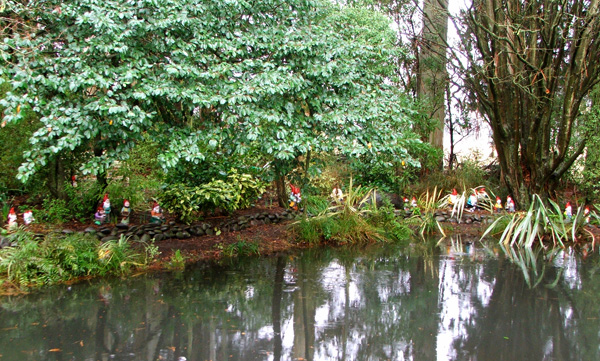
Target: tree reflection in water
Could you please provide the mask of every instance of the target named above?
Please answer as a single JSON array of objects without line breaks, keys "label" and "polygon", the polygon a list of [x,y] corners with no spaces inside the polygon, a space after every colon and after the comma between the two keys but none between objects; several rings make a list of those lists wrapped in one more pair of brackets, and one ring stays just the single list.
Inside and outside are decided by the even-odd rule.
[{"label": "tree reflection in water", "polygon": [[560,251],[544,261],[540,252],[527,254],[496,248],[486,249],[451,238],[437,247],[415,246],[406,248],[390,246],[340,250],[315,249],[297,255],[258,259],[241,259],[222,264],[202,265],[182,273],[146,275],[127,280],[107,280],[72,286],[56,287],[34,295],[2,299],[0,313],[0,352],[3,360],[385,360],[566,360],[599,359],[599,304],[600,284],[594,280],[598,269],[598,257],[582,258],[573,250]]}]

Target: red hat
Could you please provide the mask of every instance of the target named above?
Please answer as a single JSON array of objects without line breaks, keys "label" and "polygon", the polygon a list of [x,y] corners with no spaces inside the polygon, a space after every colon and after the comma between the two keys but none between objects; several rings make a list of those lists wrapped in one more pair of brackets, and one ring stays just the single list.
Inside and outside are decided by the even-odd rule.
[{"label": "red hat", "polygon": [[123,200],[124,205],[125,203],[129,203],[130,202],[126,199]]},{"label": "red hat", "polygon": [[153,208],[158,206],[158,202],[156,201],[154,201],[153,206]]},{"label": "red hat", "polygon": [[299,193],[300,193],[300,189],[297,187],[296,187],[292,184],[290,184],[290,186],[292,193],[296,194]]},{"label": "red hat", "polygon": [[501,199],[498,195],[496,198],[497,201],[501,201]]},{"label": "red hat", "polygon": [[570,201],[566,203],[567,208],[568,207],[572,205],[571,204]]},{"label": "red hat", "polygon": [[458,194],[456,189],[453,189],[452,191],[452,195],[457,195]]},{"label": "red hat", "polygon": [[416,200],[416,197],[414,196],[413,195],[412,200]]},{"label": "red hat", "polygon": [[72,181],[76,181],[76,175],[72,175],[71,179]]},{"label": "red hat", "polygon": [[480,190],[481,193],[485,192],[485,187],[482,187]]},{"label": "red hat", "polygon": [[98,206],[97,211],[103,211],[104,210],[103,206],[99,205],[101,206]]},{"label": "red hat", "polygon": [[14,206],[13,208],[12,206],[9,212],[11,214],[15,214]]},{"label": "red hat", "polygon": [[109,199],[108,194],[109,193],[105,193],[103,200],[104,201],[108,200]]}]

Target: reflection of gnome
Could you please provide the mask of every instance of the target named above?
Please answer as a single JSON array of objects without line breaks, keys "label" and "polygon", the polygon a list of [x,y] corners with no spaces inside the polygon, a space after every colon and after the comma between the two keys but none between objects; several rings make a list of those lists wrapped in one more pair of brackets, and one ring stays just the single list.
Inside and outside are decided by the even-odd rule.
[{"label": "reflection of gnome", "polygon": [[290,207],[295,210],[298,210],[298,205],[301,201],[301,197],[300,190],[299,188],[291,184],[290,185],[291,190],[290,199]]},{"label": "reflection of gnome", "polygon": [[14,207],[12,207],[9,212],[8,217],[7,224],[8,222],[8,230],[15,230],[18,226],[17,219],[17,215],[14,209]]},{"label": "reflection of gnome", "polygon": [[106,220],[106,215],[103,207],[102,206],[98,206],[97,210],[94,216],[95,220],[94,223],[97,225],[102,225]]},{"label": "reflection of gnome", "polygon": [[128,225],[129,223],[129,218],[131,211],[130,207],[130,203],[126,198],[123,202],[123,206],[120,213],[121,213],[122,218],[120,223]]},{"label": "reflection of gnome", "polygon": [[103,203],[102,207],[103,207],[107,222],[110,221],[110,217],[111,209],[110,200],[108,196],[108,194],[107,192],[104,196]]},{"label": "reflection of gnome", "polygon": [[28,225],[35,221],[33,214],[31,210],[27,210],[23,215],[23,217],[25,225]]},{"label": "reflection of gnome", "polygon": [[150,222],[153,223],[157,223],[159,224],[163,222],[164,218],[161,207],[159,206],[158,202],[155,201],[151,210],[151,217]]}]

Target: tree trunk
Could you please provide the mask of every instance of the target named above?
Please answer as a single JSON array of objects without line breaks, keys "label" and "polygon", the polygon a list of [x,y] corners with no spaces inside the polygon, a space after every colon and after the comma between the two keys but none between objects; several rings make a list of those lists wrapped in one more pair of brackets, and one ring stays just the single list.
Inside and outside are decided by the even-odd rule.
[{"label": "tree trunk", "polygon": [[[448,74],[446,69],[447,59],[446,52],[447,44],[448,0],[425,0],[423,10],[423,30],[422,41],[420,49],[417,80],[418,84],[417,94],[419,99],[427,106],[429,115],[436,121],[437,126],[429,135],[428,142],[443,152],[443,136],[446,112],[445,101],[445,92],[448,81]],[[443,170],[443,156],[438,165],[439,170]]]}]

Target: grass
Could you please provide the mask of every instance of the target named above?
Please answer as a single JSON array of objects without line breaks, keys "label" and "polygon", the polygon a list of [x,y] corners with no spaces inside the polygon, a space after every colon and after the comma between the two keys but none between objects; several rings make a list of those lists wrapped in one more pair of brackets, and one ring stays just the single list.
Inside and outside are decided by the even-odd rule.
[{"label": "grass", "polygon": [[140,244],[141,247],[134,247],[125,237],[101,244],[95,237],[83,234],[74,234],[65,236],[58,234],[49,234],[42,240],[35,239],[34,235],[20,228],[15,233],[10,235],[11,241],[17,244],[13,247],[7,247],[0,250],[0,285],[5,289],[10,288],[22,290],[29,288],[55,284],[73,280],[84,277],[90,277],[114,274],[122,275],[130,272],[135,269],[143,268],[151,263],[158,254],[158,249],[155,245]]},{"label": "grass", "polygon": [[545,205],[541,198],[537,195],[533,195],[531,205],[527,211],[518,212],[500,217],[488,227],[482,236],[482,239],[489,234],[496,235],[500,234],[499,242],[505,245],[530,248],[535,244],[541,244],[545,246],[560,247],[565,247],[565,242],[572,241],[576,241],[583,237],[583,232],[587,232],[593,239],[593,235],[582,228],[585,222],[583,209],[579,207],[571,222],[565,218],[560,207],[553,200],[548,200],[548,205]]}]

